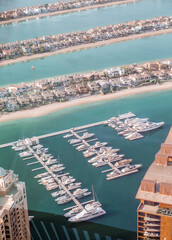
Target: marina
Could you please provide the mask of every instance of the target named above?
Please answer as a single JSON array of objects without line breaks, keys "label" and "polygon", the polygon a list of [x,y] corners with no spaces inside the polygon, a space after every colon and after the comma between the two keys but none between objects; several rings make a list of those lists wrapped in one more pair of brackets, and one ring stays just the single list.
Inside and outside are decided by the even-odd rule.
[{"label": "marina", "polygon": [[[121,124],[125,124],[120,120],[122,120],[121,117],[126,120],[127,118],[127,121],[134,116],[136,116],[132,113],[130,112],[119,116],[118,118],[114,117],[109,119],[110,120],[101,121],[94,123],[89,124],[73,128],[65,130],[54,132],[42,135],[36,137],[38,140],[51,137],[60,135],[67,134],[67,137],[69,137],[73,135],[74,134],[70,131],[76,132],[74,131],[84,132],[82,131],[86,132],[87,130],[87,128],[91,128],[97,126],[103,125],[107,125],[110,127],[116,127],[116,121],[117,121]],[[143,132],[154,130],[161,127],[165,123],[161,122],[163,123],[159,123],[159,125],[156,125],[151,128],[143,129]],[[9,142],[11,143],[2,144],[0,145],[0,149],[3,148],[9,147],[14,145],[17,142]],[[137,132],[141,137],[138,137],[138,135],[130,139],[131,140],[135,140],[143,137],[144,136]],[[122,127],[120,126],[119,130],[123,131],[122,130]],[[136,129],[134,132],[132,129],[132,133],[135,133]],[[138,117],[138,121],[139,123],[139,119]],[[90,140],[88,141],[92,141],[94,140]],[[89,145],[90,144],[86,145],[89,146]],[[140,133],[140,130],[139,131]]]},{"label": "marina", "polygon": [[119,115],[119,117],[118,118],[114,117],[108,120],[107,122],[108,126],[116,130],[118,134],[119,135],[123,135],[125,139],[132,141],[135,140],[139,139],[144,137],[143,133],[152,131],[162,127],[164,124],[164,122],[155,123],[155,122],[148,121],[148,118],[135,118],[135,116],[133,113],[129,112],[128,114]]},{"label": "marina", "polygon": [[[38,180],[38,183],[45,185],[47,191],[52,191],[57,189],[59,190],[55,192],[51,192],[52,197],[54,197],[57,204],[65,204],[73,201],[75,205],[65,209],[65,211],[70,209],[70,211],[64,216],[68,217],[70,222],[81,222],[87,220],[106,214],[106,212],[101,208],[101,204],[95,200],[95,196],[93,191],[93,199],[82,203],[78,199],[91,195],[91,192],[88,192],[88,189],[81,189],[81,182],[74,182],[77,180],[68,174],[70,173],[65,173],[61,172],[66,168],[61,164],[59,159],[51,159],[54,157],[44,152],[48,152],[48,148],[43,148],[43,146],[40,147],[38,138],[34,137],[29,139],[20,140],[13,144],[12,149],[18,151],[18,147],[21,146],[21,151],[24,149],[25,152],[20,152],[18,156],[23,157],[29,155],[34,155],[32,156],[38,160],[36,162],[32,162],[27,164],[29,166],[35,164],[39,164],[42,166],[31,170],[34,172],[44,169],[47,171],[42,173],[35,176]],[[83,135],[86,137],[85,132]],[[25,148],[22,147],[25,146]]]}]

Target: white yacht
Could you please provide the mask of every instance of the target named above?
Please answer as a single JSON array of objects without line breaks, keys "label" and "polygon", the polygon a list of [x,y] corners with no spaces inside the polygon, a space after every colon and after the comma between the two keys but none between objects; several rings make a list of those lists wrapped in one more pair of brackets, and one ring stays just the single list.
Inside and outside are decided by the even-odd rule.
[{"label": "white yacht", "polygon": [[34,153],[30,151],[27,151],[19,153],[19,156],[23,158],[26,157],[32,156],[33,154]]},{"label": "white yacht", "polygon": [[50,175],[49,174],[48,172],[44,172],[44,173],[39,174],[34,177],[35,178],[40,178],[46,176]]},{"label": "white yacht", "polygon": [[80,198],[85,197],[91,194],[91,192],[86,192],[89,190],[87,189],[83,189],[79,188],[73,192],[73,196],[77,198]]},{"label": "white yacht", "polygon": [[26,146],[13,146],[12,149],[16,151],[21,151],[26,149]]},{"label": "white yacht", "polygon": [[96,134],[92,133],[85,132],[81,137],[82,140],[90,138],[94,136]]},{"label": "white yacht", "polygon": [[89,204],[87,204],[81,212],[74,216],[69,218],[68,221],[73,222],[81,222],[89,220],[105,214],[107,213],[102,209],[102,208],[98,206],[94,206]]},{"label": "white yacht", "polygon": [[78,143],[82,141],[79,139],[72,139],[67,141],[71,144],[73,144]]},{"label": "white yacht", "polygon": [[137,132],[143,133],[144,132],[151,131],[159,128],[163,126],[164,124],[164,122],[155,123],[153,122],[148,122],[148,123],[144,125],[144,126],[137,130]]},{"label": "white yacht", "polygon": [[67,134],[62,137],[64,138],[68,138],[73,136],[73,134]]},{"label": "white yacht", "polygon": [[127,175],[127,173],[129,174],[134,173],[138,171],[138,169],[142,167],[142,164],[137,164],[135,165],[129,165],[125,167],[120,171],[118,169],[118,171],[114,169],[113,171],[108,174],[107,175],[107,180],[108,180],[122,176]]},{"label": "white yacht", "polygon": [[81,187],[81,182],[75,182],[77,183],[72,182],[74,183],[70,183],[67,188],[69,189],[67,190],[73,190],[79,187]]},{"label": "white yacht", "polygon": [[[82,211],[83,210],[79,207],[74,207],[73,209],[68,212],[64,215],[65,217],[69,218],[76,215]],[[96,202],[93,200],[94,201],[86,205],[88,205],[97,207],[101,207],[101,206],[100,202],[96,201]]]}]

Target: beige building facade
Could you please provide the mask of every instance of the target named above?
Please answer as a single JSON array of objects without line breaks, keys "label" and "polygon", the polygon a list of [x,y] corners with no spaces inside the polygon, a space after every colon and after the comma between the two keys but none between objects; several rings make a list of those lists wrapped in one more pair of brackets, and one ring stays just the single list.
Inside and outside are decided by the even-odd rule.
[{"label": "beige building facade", "polygon": [[29,221],[27,203],[25,183],[23,182],[19,182],[18,177],[18,175],[15,175],[12,170],[5,170],[2,168],[0,168],[0,239],[3,240],[30,240],[30,234]]}]

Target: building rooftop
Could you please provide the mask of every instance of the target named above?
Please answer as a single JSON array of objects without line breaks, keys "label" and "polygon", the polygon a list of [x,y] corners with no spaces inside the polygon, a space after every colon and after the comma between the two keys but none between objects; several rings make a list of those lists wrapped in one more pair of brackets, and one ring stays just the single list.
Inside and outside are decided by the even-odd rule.
[{"label": "building rooftop", "polygon": [[166,139],[165,143],[162,144],[161,147],[160,151],[156,154],[155,159],[155,160],[151,165],[145,175],[142,181],[136,196],[137,199],[141,199],[149,201],[161,203],[168,204],[172,205],[172,127]]}]

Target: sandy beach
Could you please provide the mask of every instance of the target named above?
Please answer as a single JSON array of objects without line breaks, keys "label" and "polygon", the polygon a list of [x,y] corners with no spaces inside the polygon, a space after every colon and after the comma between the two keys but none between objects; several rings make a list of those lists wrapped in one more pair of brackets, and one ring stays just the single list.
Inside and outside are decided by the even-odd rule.
[{"label": "sandy beach", "polygon": [[0,66],[8,65],[17,63],[18,62],[22,62],[29,61],[35,59],[42,58],[54,55],[70,52],[79,51],[85,49],[87,49],[97,47],[101,47],[99,46],[114,44],[120,42],[132,40],[155,36],[159,35],[168,34],[172,33],[172,29],[165,29],[163,30],[156,31],[154,32],[150,32],[134,35],[129,36],[125,37],[121,37],[114,39],[107,40],[101,41],[95,43],[83,44],[78,46],[74,46],[66,48],[52,52],[49,52],[27,56],[20,57],[16,59],[7,60],[0,62]]},{"label": "sandy beach", "polygon": [[86,104],[98,102],[106,101],[114,99],[122,98],[127,96],[138,95],[138,94],[151,92],[167,90],[172,89],[172,80],[170,83],[170,81],[164,83],[160,85],[155,85],[140,87],[141,88],[128,89],[122,90],[115,93],[112,93],[105,95],[100,94],[81,98],[72,100],[67,102],[61,102],[63,103],[58,102],[38,107],[40,108],[36,108],[29,110],[24,110],[16,112],[8,113],[5,115],[1,115],[0,118],[0,122],[3,122],[13,120],[28,118],[31,118],[43,116],[56,111],[76,106],[80,106]]},{"label": "sandy beach", "polygon": [[93,9],[98,8],[111,7],[109,6],[124,4],[136,2],[142,0],[119,0],[119,1],[107,3],[105,4],[100,4],[89,6],[84,7],[80,8],[73,9],[60,11],[45,13],[37,15],[23,17],[21,18],[9,20],[3,21],[0,22],[0,25],[8,24],[13,23],[15,23],[28,20],[37,18],[41,18],[50,16],[61,15],[76,12],[84,11]]}]

